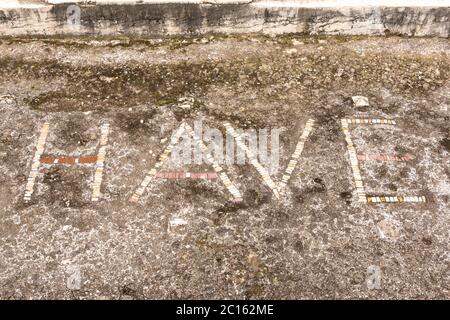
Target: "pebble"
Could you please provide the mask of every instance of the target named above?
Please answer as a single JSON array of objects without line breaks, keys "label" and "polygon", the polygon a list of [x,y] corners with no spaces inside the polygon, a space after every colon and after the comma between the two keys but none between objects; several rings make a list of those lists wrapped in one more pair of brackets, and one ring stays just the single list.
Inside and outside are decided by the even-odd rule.
[{"label": "pebble", "polygon": [[356,107],[364,107],[369,106],[369,99],[367,97],[363,96],[353,96],[352,99]]},{"label": "pebble", "polygon": [[12,222],[17,225],[21,223],[21,219],[19,215],[14,215],[12,218]]},{"label": "pebble", "polygon": [[304,43],[295,39],[293,41],[292,39],[292,44],[295,45],[303,45]]},{"label": "pebble", "polygon": [[298,52],[298,50],[294,48],[291,48],[284,51],[288,54],[294,54]]},{"label": "pebble", "polygon": [[178,106],[181,107],[179,108],[186,110],[191,108],[191,105],[189,104],[183,104]]}]

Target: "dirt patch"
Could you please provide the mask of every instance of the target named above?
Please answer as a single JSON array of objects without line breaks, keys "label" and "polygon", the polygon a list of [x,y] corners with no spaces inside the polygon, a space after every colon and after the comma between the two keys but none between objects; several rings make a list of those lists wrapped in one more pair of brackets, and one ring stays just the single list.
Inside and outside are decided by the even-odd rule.
[{"label": "dirt patch", "polygon": [[80,175],[79,170],[75,173],[75,170],[65,170],[58,167],[54,167],[45,172],[42,183],[47,186],[48,190],[44,197],[50,205],[56,205],[61,207],[74,208],[81,208],[88,204],[88,200],[83,197],[83,192],[87,185],[84,181],[87,177],[86,173]]}]

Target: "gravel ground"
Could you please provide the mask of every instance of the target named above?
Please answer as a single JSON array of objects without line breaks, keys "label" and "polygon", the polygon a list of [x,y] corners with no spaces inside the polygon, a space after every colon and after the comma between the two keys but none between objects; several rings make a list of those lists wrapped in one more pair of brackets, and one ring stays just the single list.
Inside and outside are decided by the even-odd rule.
[{"label": "gravel ground", "polygon": [[[450,42],[446,39],[383,37],[309,37],[294,35],[271,37],[248,35],[181,39],[97,38],[1,38],[0,45],[0,295],[2,299],[142,299],[207,298],[284,299],[363,298],[374,299],[415,298],[424,299],[449,298],[450,128]],[[202,118],[204,124],[225,132],[225,121],[235,128],[280,129],[280,171],[270,177],[276,182],[280,181],[309,118],[315,122],[283,195],[278,199],[252,164],[224,165],[223,169],[244,198],[237,203],[220,179],[153,179],[137,203],[128,201],[170,142],[171,133],[183,123],[192,124]],[[50,125],[42,156],[95,156],[101,148],[101,124],[110,124],[99,202],[91,202],[97,164],[40,164],[30,201],[23,200],[44,122]],[[341,119],[394,119],[395,124],[350,125],[366,196],[423,196],[426,202],[368,203],[359,201],[346,135],[341,126]],[[184,165],[185,172],[211,172],[209,165]],[[354,105],[353,96],[367,96],[370,105]],[[162,165],[162,171],[176,169],[169,162]]]}]

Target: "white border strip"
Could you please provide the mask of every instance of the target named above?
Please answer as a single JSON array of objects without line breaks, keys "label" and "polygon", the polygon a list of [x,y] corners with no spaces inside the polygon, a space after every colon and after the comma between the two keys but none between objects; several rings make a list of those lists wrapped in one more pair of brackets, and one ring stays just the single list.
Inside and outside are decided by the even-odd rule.
[{"label": "white border strip", "polygon": [[425,203],[426,201],[426,197],[424,196],[378,196],[374,197],[367,197],[367,202],[370,203],[401,203],[405,202],[412,203],[422,202]]},{"label": "white border strip", "polygon": [[395,125],[397,124],[395,120],[384,119],[374,118],[376,119],[366,118],[353,118],[349,119],[343,119],[346,120],[348,124],[384,124]]},{"label": "white border strip", "polygon": [[97,156],[96,168],[94,176],[93,190],[92,197],[92,202],[97,202],[101,194],[100,190],[103,177],[104,168],[104,164],[106,156],[106,151],[108,140],[108,136],[110,131],[110,127],[108,123],[106,123],[101,126],[101,130],[100,147]]},{"label": "white border strip", "polygon": [[343,132],[344,133],[350,160],[351,167],[356,187],[356,191],[358,196],[358,202],[366,202],[367,200],[366,194],[363,183],[360,170],[356,152],[351,136],[351,132],[349,128],[349,119],[341,119],[341,123]]},{"label": "white border strip", "polygon": [[32,165],[25,189],[24,201],[28,202],[30,201],[34,190],[35,181],[39,173],[40,159],[45,147],[46,141],[48,136],[50,123],[46,122],[42,127],[40,131],[40,135],[37,142],[35,154],[32,163]]},{"label": "white border strip", "polygon": [[278,187],[281,194],[283,192],[298,162],[298,158],[299,158],[304,148],[304,145],[312,130],[314,125],[314,119],[309,119],[306,123],[305,127],[301,136],[298,142],[294,152],[283,175]]}]

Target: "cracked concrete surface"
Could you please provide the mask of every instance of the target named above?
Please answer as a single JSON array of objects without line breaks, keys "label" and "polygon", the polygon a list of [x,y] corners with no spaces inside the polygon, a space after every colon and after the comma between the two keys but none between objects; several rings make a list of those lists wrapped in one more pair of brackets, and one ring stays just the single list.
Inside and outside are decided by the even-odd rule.
[{"label": "cracked concrete surface", "polygon": [[[448,298],[448,271],[450,194],[450,148],[450,45],[447,39],[384,37],[331,37],[238,35],[164,39],[126,38],[0,38],[0,174],[0,298],[5,299],[50,299],[259,298],[299,299],[308,298],[414,298],[425,299]],[[281,171],[285,169],[309,118],[315,121],[283,197],[277,201],[252,164],[223,166],[243,196],[243,201],[235,203],[225,187],[218,179],[154,179],[137,204],[128,201],[166,146],[173,131],[184,121],[190,125],[201,116],[208,125],[224,131],[225,121],[237,128],[281,128]],[[40,165],[30,203],[23,200],[41,128],[45,122],[51,123],[43,154],[85,157],[96,155],[103,122],[110,125],[100,201],[91,202],[95,167],[91,165]],[[342,118],[381,118],[395,120],[396,125],[355,126],[351,132],[360,161],[360,169],[367,195],[393,196],[399,194],[426,196],[425,203],[359,203],[342,125]],[[209,172],[212,167],[191,165],[181,169],[196,172]],[[354,104],[354,96],[368,97],[369,103]],[[282,172],[271,178],[280,182]]]}]

